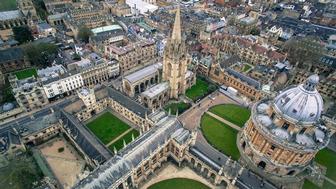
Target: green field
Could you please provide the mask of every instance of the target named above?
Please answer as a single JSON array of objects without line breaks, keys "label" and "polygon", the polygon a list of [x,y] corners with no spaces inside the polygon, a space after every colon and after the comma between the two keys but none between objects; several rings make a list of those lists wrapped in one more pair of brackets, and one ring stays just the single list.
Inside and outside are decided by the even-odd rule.
[{"label": "green field", "polygon": [[123,133],[130,128],[128,125],[118,118],[109,112],[106,112],[96,118],[92,121],[87,124],[87,127],[105,144],[109,143],[111,141],[122,134]]},{"label": "green field", "polygon": [[0,5],[0,11],[6,11],[13,10],[17,9],[16,0],[1,0]]},{"label": "green field", "polygon": [[251,69],[251,66],[247,64],[244,64],[243,71],[244,72],[249,71],[247,70]]},{"label": "green field", "polygon": [[192,104],[181,102],[177,103],[172,103],[167,105],[164,109],[168,112],[170,108],[171,112],[171,114],[176,115],[177,110],[179,114],[181,114],[192,106],[190,105]]},{"label": "green field", "polygon": [[24,79],[30,77],[34,75],[36,78],[37,76],[37,72],[35,68],[29,68],[31,69],[27,69],[15,72],[14,74],[16,75],[19,80]]},{"label": "green field", "polygon": [[23,154],[10,161],[8,166],[3,168],[0,168],[0,188],[3,189],[15,189],[34,188],[37,186],[33,183],[40,181],[43,177],[43,175],[41,171],[31,156],[27,154]]},{"label": "green field", "polygon": [[209,111],[221,117],[226,120],[235,124],[241,127],[244,126],[245,122],[249,119],[251,113],[249,109],[238,105],[232,104],[221,104],[223,105],[218,105],[210,108]]},{"label": "green field", "polygon": [[210,188],[202,183],[199,182],[194,180],[183,178],[173,178],[175,179],[170,179],[159,182],[154,184],[147,189],[210,189]]},{"label": "green field", "polygon": [[124,142],[123,142],[125,139],[126,144],[130,144],[128,143],[132,142],[132,136],[133,134],[134,138],[137,138],[138,137],[140,133],[136,130],[134,129],[132,130],[125,135],[124,136],[113,143],[108,147],[113,153],[115,147],[117,151],[118,151],[124,147]]},{"label": "green field", "polygon": [[216,86],[215,85],[208,82],[203,79],[199,78],[196,79],[196,84],[191,87],[191,88],[186,91],[186,96],[194,101],[195,101],[202,98],[207,95],[216,90]]},{"label": "green field", "polygon": [[[336,181],[336,153],[329,149],[326,148],[317,153],[317,154],[315,158],[315,161],[320,164],[326,167],[327,169],[326,176],[331,179],[335,181]],[[318,187],[309,181],[305,181],[303,189],[307,189],[320,188]],[[325,189],[329,189],[336,188],[336,186],[335,186],[330,183],[326,181],[325,180],[322,188]]]},{"label": "green field", "polygon": [[240,155],[239,151],[236,145],[237,135],[238,131],[230,127],[216,119],[207,114],[204,114],[201,119],[201,129],[203,134],[208,142],[214,147],[218,150],[225,154],[229,156],[231,156],[232,159],[237,160],[239,159]]}]

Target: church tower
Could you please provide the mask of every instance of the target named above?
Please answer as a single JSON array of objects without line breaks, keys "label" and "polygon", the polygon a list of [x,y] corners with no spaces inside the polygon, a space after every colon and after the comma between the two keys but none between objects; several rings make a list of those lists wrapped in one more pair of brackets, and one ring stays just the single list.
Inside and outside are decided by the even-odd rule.
[{"label": "church tower", "polygon": [[187,65],[191,62],[191,58],[186,51],[185,42],[183,38],[182,40],[181,30],[180,11],[179,7],[176,12],[172,35],[171,37],[167,42],[164,50],[163,63],[163,81],[169,81],[170,91],[170,98],[178,99],[178,96],[185,93],[186,87],[186,79]]}]

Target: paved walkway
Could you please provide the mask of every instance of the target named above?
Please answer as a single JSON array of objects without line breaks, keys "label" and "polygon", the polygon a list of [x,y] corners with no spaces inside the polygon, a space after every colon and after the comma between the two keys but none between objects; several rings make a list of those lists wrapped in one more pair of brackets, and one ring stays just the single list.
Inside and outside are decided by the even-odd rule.
[{"label": "paved walkway", "polygon": [[141,187],[139,188],[142,189],[146,189],[152,185],[161,181],[174,178],[185,178],[195,180],[202,183],[206,185],[212,189],[218,189],[221,187],[217,187],[215,186],[206,179],[194,172],[191,168],[187,167],[182,167],[180,168],[170,163],[165,167],[161,169],[156,175]]},{"label": "paved walkway", "polygon": [[105,146],[107,147],[114,143],[114,142],[118,140],[127,134],[132,130],[134,129],[132,128],[129,129],[120,135],[116,138],[111,141],[107,144]]},{"label": "paved walkway", "polygon": [[242,128],[230,122],[215,114],[211,112],[207,111],[206,113],[216,119],[229,126],[234,129],[238,131],[241,131],[242,129]]}]

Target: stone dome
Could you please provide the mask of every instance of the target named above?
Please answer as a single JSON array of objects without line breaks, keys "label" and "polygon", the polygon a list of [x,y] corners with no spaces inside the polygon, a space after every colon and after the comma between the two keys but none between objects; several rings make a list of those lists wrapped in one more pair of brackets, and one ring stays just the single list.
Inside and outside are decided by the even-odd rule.
[{"label": "stone dome", "polygon": [[281,114],[290,121],[297,123],[298,122],[304,125],[312,124],[316,122],[320,119],[323,108],[323,100],[321,96],[316,89],[316,85],[318,84],[319,78],[317,75],[313,75],[308,78],[306,82],[295,87],[290,88],[282,92],[275,98],[274,103],[275,110]]}]

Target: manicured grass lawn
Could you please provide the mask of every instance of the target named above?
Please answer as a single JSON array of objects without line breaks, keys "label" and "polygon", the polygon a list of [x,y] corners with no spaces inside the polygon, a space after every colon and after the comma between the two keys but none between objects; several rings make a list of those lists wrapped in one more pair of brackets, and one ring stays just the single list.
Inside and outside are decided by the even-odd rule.
[{"label": "manicured grass lawn", "polygon": [[214,147],[218,150],[229,156],[231,156],[232,159],[237,160],[239,159],[240,155],[239,151],[236,145],[237,135],[238,131],[237,131],[216,119],[207,114],[202,115],[201,124],[201,129],[203,134],[208,142]]},{"label": "manicured grass lawn", "polygon": [[202,98],[203,97],[212,92],[216,90],[216,86],[213,84],[209,83],[203,79],[199,78],[196,79],[196,84],[186,91],[186,96],[195,101]]},{"label": "manicured grass lawn", "polygon": [[132,130],[125,135],[123,137],[116,141],[108,147],[113,153],[114,149],[114,146],[117,150],[118,151],[124,147],[123,143],[124,139],[127,145],[128,143],[132,142],[132,136],[133,134],[134,138],[137,138],[138,137],[140,133],[136,130],[134,129]]},{"label": "manicured grass lawn", "polygon": [[154,184],[147,189],[210,189],[209,187],[200,182],[194,180],[183,178],[173,178],[175,179],[170,179],[159,182]]},{"label": "manicured grass lawn", "polygon": [[101,115],[92,121],[87,124],[87,127],[105,144],[109,143],[111,141],[123,133],[130,128],[128,125],[118,118],[109,112],[106,112]]},{"label": "manicured grass lawn", "polygon": [[37,76],[37,72],[35,68],[29,68],[31,69],[20,70],[22,71],[15,72],[15,74],[19,80],[24,79],[30,77],[34,75],[36,78]]},{"label": "manicured grass lawn", "polygon": [[17,9],[16,0],[1,0],[0,3],[0,11],[6,11],[13,10]]},{"label": "manicured grass lawn", "polygon": [[[336,181],[336,153],[329,149],[326,148],[317,153],[317,154],[315,158],[315,161],[320,164],[326,167],[327,169],[326,176],[331,179],[335,181]],[[306,180],[303,187],[305,189],[320,188],[318,187],[309,181]],[[326,181],[325,180],[322,188],[325,189],[331,189],[336,188],[336,186],[335,186],[330,183]]]},{"label": "manicured grass lawn", "polygon": [[249,119],[251,112],[248,108],[243,107],[233,104],[221,104],[223,105],[219,105],[212,107],[211,107],[209,111],[221,117],[226,120],[235,124],[241,127],[244,126],[245,122]]},{"label": "manicured grass lawn", "polygon": [[246,64],[244,64],[243,72],[249,71],[248,70],[252,67],[250,65]]},{"label": "manicured grass lawn", "polygon": [[181,114],[189,108],[191,107],[191,104],[182,102],[178,103],[172,103],[168,105],[164,108],[168,113],[169,109],[171,109],[171,114],[176,115],[177,109],[178,111],[178,113]]}]

